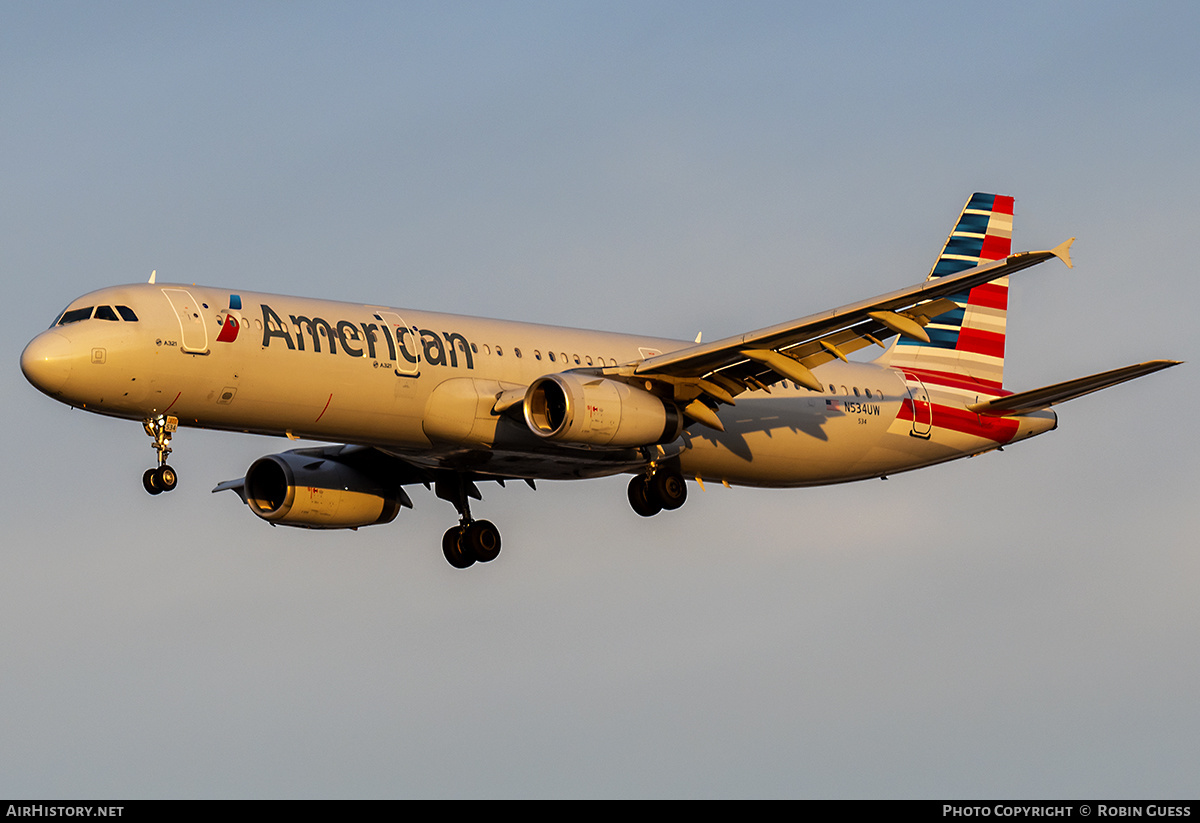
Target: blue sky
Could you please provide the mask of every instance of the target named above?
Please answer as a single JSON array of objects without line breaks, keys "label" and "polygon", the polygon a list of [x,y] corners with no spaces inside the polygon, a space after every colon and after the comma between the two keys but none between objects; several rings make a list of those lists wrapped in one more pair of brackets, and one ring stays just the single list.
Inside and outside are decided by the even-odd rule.
[{"label": "blue sky", "polygon": [[489,490],[475,512],[500,524],[506,544],[499,562],[458,574],[437,550],[454,511],[422,489],[393,525],[331,534],[269,528],[213,486],[288,442],[188,430],[175,437],[179,490],[151,499],[139,484],[154,455],[141,427],[59,407],[23,381],[18,353],[77,294],[147,277],[535,321],[707,340],[799,316],[919,281],[971,191],[1016,195],[1015,248],[1047,248],[1075,235],[1074,271],[1052,263],[1019,275],[1010,301],[1007,380],[1017,391],[1154,357],[1197,361],[1195,253],[1200,12],[1193,3],[1013,3],[985,10],[959,4],[647,3],[11,3],[0,7],[0,266],[16,312],[3,329],[5,574],[0,577],[0,795],[65,797],[497,796],[1152,797],[1194,795],[1200,662],[1197,386],[1191,364],[1062,407],[1058,432],[992,455],[877,482],[796,491],[695,490],[682,511],[644,521],[628,510],[622,479]]}]

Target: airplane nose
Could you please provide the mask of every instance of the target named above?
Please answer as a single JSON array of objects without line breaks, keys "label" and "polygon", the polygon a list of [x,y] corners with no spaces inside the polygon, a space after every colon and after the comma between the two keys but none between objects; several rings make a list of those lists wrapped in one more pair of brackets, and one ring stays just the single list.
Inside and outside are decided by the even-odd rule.
[{"label": "airplane nose", "polygon": [[32,340],[26,347],[21,356],[21,368],[29,382],[46,394],[53,395],[61,391],[70,376],[72,361],[72,348],[69,340],[57,332],[47,331]]}]

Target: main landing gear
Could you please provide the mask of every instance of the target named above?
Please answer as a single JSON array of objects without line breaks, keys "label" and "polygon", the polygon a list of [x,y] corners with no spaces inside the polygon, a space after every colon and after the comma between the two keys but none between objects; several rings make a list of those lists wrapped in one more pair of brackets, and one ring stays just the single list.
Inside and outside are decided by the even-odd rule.
[{"label": "main landing gear", "polygon": [[629,502],[636,513],[644,517],[650,517],[664,510],[674,510],[682,506],[687,498],[687,486],[679,470],[664,466],[650,468],[648,473],[638,475],[632,478],[628,487]]},{"label": "main landing gear", "polygon": [[435,488],[437,496],[447,500],[455,506],[460,516],[460,524],[446,531],[442,541],[443,553],[449,563],[456,568],[465,569],[477,562],[485,563],[495,559],[501,551],[501,538],[498,528],[488,520],[475,520],[471,517],[468,498],[473,496],[477,499],[481,499],[475,484],[459,475],[451,479],[437,481]]},{"label": "main landing gear", "polygon": [[154,447],[158,457],[158,467],[146,470],[143,476],[143,485],[147,492],[153,495],[172,490],[177,486],[177,474],[173,468],[166,464],[167,457],[172,450],[169,445],[173,432],[177,429],[178,421],[175,416],[160,416],[143,421],[146,433],[154,439]]},{"label": "main landing gear", "polygon": [[449,563],[456,568],[464,569],[477,562],[489,562],[497,557],[501,548],[501,538],[498,528],[488,520],[464,520],[459,526],[453,527],[445,532],[442,542],[444,555]]}]

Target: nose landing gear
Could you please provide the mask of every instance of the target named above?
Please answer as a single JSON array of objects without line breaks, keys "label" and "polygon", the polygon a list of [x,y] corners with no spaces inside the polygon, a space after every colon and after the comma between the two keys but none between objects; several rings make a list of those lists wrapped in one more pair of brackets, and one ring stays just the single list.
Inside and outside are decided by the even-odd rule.
[{"label": "nose landing gear", "polygon": [[177,417],[160,415],[144,421],[144,429],[154,440],[153,446],[156,451],[158,459],[158,467],[146,470],[142,477],[144,487],[149,494],[156,495],[164,491],[171,491],[176,487],[178,478],[174,469],[165,463],[172,450],[169,445],[173,432],[177,430],[178,422]]}]

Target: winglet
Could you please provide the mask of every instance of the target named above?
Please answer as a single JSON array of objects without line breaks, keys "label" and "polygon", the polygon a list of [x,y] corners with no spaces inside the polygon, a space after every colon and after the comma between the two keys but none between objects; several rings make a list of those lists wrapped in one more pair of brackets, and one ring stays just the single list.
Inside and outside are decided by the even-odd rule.
[{"label": "winglet", "polygon": [[1072,237],[1051,250],[1051,254],[1063,261],[1069,269],[1074,267],[1070,258],[1069,250],[1076,238]]}]

